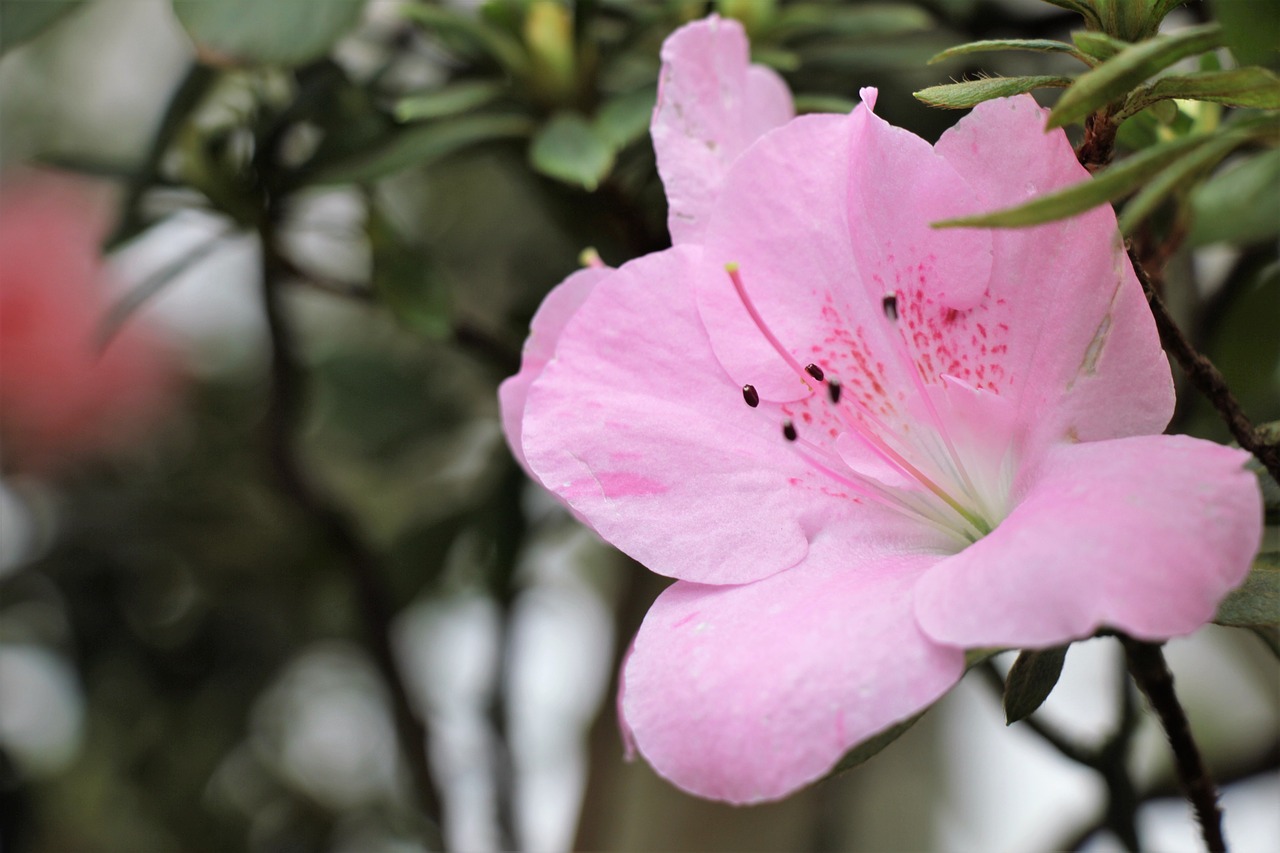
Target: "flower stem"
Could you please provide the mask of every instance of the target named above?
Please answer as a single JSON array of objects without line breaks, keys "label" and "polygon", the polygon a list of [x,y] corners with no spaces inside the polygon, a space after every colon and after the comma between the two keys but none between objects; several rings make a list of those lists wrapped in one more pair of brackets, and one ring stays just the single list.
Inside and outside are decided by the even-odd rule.
[{"label": "flower stem", "polygon": [[1180,784],[1200,824],[1206,848],[1213,853],[1227,850],[1222,828],[1222,814],[1218,802],[1218,793],[1193,738],[1186,715],[1174,692],[1173,677],[1166,663],[1160,644],[1146,643],[1121,634],[1119,638],[1124,648],[1129,671],[1135,683],[1147,698],[1160,721],[1171,747]]}]

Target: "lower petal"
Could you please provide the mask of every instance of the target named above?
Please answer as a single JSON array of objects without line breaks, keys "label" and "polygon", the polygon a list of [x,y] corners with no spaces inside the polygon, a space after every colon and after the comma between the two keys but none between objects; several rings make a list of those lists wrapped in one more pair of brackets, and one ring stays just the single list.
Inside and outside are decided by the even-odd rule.
[{"label": "lower petal", "polygon": [[912,615],[913,585],[939,556],[901,547],[869,547],[867,540],[827,531],[813,542],[807,559],[792,569],[748,585],[718,588],[678,581],[657,599],[640,630],[624,671],[623,714],[639,750],[661,775],[693,794],[743,804],[778,799],[827,774],[852,747],[930,705],[957,681],[964,670],[961,650],[935,645],[919,631]]},{"label": "lower petal", "polygon": [[1145,436],[1056,447],[1026,485],[1012,513],[987,537],[934,567],[919,583],[916,611],[922,629],[937,641],[966,647],[1054,645],[1110,627],[1150,641],[1188,634],[1210,620],[1224,595],[1244,580],[1261,538],[1262,508],[1256,478],[1243,467],[1248,454],[1212,443],[1183,436]]}]

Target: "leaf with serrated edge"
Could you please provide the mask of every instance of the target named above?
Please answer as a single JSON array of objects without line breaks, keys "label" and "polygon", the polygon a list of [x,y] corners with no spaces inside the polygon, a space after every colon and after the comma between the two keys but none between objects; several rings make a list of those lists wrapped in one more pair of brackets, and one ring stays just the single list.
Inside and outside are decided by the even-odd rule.
[{"label": "leaf with serrated edge", "polygon": [[1130,46],[1102,64],[1080,76],[1052,110],[1047,127],[1056,128],[1080,120],[1124,95],[1133,88],[1181,59],[1214,49],[1221,45],[1221,29],[1214,23],[1189,28],[1169,35],[1159,36]]},{"label": "leaf with serrated edge", "polygon": [[950,48],[935,55],[929,60],[929,64],[933,64],[957,57],[983,52],[1006,51],[1027,51],[1047,53],[1065,53],[1091,66],[1096,64],[1094,60],[1074,46],[1065,42],[1046,39],[1006,39],[1002,40],[985,40],[967,43]]},{"label": "leaf with serrated edge", "polygon": [[984,101],[1021,94],[1040,88],[1062,88],[1072,85],[1072,78],[1059,76],[1028,76],[1024,77],[995,77],[931,87],[915,92],[913,96],[929,106],[950,109],[968,108]]},{"label": "leaf with serrated edge", "polygon": [[1007,724],[1018,722],[1035,712],[1047,698],[1059,679],[1069,646],[1059,646],[1041,650],[1025,650],[1021,652],[1009,671],[1006,679],[1003,701]]}]

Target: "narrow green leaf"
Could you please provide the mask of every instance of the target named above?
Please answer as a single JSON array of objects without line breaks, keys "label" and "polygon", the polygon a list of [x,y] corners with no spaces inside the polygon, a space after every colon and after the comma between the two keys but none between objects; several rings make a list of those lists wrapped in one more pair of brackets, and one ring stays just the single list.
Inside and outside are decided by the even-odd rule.
[{"label": "narrow green leaf", "polygon": [[1280,625],[1280,552],[1268,552],[1259,555],[1243,585],[1229,594],[1220,605],[1213,621],[1217,624],[1236,627],[1263,627]]},{"label": "narrow green leaf", "polygon": [[36,36],[82,5],[83,0],[43,0],[37,3],[30,0],[0,0],[0,55]]},{"label": "narrow green leaf", "polygon": [[1250,67],[1223,71],[1206,71],[1183,75],[1171,75],[1160,78],[1133,92],[1119,116],[1127,117],[1156,102],[1169,99],[1182,99],[1208,101],[1238,107],[1264,109],[1280,109],[1280,77],[1268,70],[1256,67]]},{"label": "narrow green leaf", "polygon": [[356,25],[363,11],[366,0],[187,0],[172,0],[177,18],[198,46],[203,58],[214,63],[299,65],[325,55],[337,40]]},{"label": "narrow green leaf", "polygon": [[1162,35],[1130,46],[1102,64],[1080,76],[1054,107],[1048,121],[1048,128],[1060,127],[1080,120],[1111,103],[1156,74],[1184,58],[1220,47],[1222,37],[1221,28],[1214,23],[1192,27],[1169,35]]},{"label": "narrow green leaf", "polygon": [[614,97],[605,102],[595,116],[593,122],[596,132],[615,149],[620,149],[644,136],[648,129],[656,101],[656,88],[647,88]]},{"label": "narrow green leaf", "polygon": [[1147,149],[1099,172],[1093,177],[1015,207],[989,213],[934,223],[934,227],[1020,227],[1039,224],[1071,216],[1131,193],[1170,163],[1206,142],[1209,136],[1178,138]]},{"label": "narrow green leaf", "polygon": [[844,755],[832,770],[832,774],[843,772],[858,766],[873,757],[903,735],[923,716],[924,712],[894,725],[860,744]]},{"label": "narrow green leaf", "polygon": [[476,115],[453,118],[446,121],[413,126],[399,131],[384,142],[368,151],[336,161],[319,169],[310,183],[322,185],[371,182],[407,168],[425,165],[467,148],[498,140],[528,136],[533,131],[533,124],[527,117],[518,115]]},{"label": "narrow green leaf", "polygon": [[512,36],[463,11],[420,4],[402,4],[400,13],[431,31],[444,36],[462,37],[490,56],[515,77],[528,76],[530,62],[528,54],[522,44]]},{"label": "narrow green leaf", "polygon": [[1073,78],[1060,76],[1025,76],[1021,77],[994,77],[930,87],[913,93],[917,99],[930,106],[949,109],[969,108],[987,100],[1021,94],[1040,88],[1061,88],[1071,86]]},{"label": "narrow green leaf", "polygon": [[1194,191],[1192,197],[1193,221],[1189,238],[1191,243],[1198,246],[1227,240],[1243,243],[1256,242],[1273,238],[1280,234],[1280,155],[1280,148],[1258,154],[1213,176]]},{"label": "narrow green leaf", "polygon": [[406,97],[396,104],[395,115],[398,120],[403,122],[418,121],[463,113],[493,101],[506,91],[506,85],[498,81],[476,80],[455,82],[437,90]]},{"label": "narrow green leaf", "polygon": [[1071,34],[1073,42],[1080,51],[1096,60],[1103,61],[1107,60],[1131,46],[1129,43],[1100,31],[1076,31]]},{"label": "narrow green leaf", "polygon": [[1199,176],[1214,167],[1238,147],[1249,140],[1249,135],[1227,132],[1213,135],[1208,142],[1175,161],[1157,175],[1127,203],[1118,218],[1118,225],[1122,233],[1129,235],[1156,209],[1163,200],[1176,191],[1190,186]]},{"label": "narrow green leaf", "polygon": [[550,177],[593,191],[611,170],[615,151],[590,122],[577,113],[562,112],[554,116],[535,134],[530,150],[530,162],[536,170]]},{"label": "narrow green leaf", "polygon": [[1041,650],[1025,650],[1020,653],[1007,675],[1003,700],[1007,724],[1018,722],[1035,712],[1047,698],[1056,684],[1063,668],[1068,646],[1060,646]]},{"label": "narrow green leaf", "polygon": [[1092,58],[1073,45],[1060,41],[1045,39],[999,39],[972,42],[949,48],[935,55],[929,61],[929,65],[957,57],[975,53],[1014,50],[1048,53],[1065,53],[1091,66],[1097,64]]}]

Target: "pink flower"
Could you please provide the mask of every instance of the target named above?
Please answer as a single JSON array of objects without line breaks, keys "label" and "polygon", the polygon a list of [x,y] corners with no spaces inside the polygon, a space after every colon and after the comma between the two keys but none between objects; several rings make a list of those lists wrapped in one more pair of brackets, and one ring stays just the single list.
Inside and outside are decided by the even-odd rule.
[{"label": "pink flower", "polygon": [[23,178],[5,184],[0,202],[0,429],[6,465],[47,472],[86,455],[119,448],[138,440],[172,404],[176,376],[171,353],[149,329],[134,321],[101,353],[96,336],[108,303],[98,246],[105,224],[82,186],[49,178]]},{"label": "pink flower", "polygon": [[[1048,647],[1112,628],[1149,640],[1187,634],[1211,618],[1220,599],[1244,578],[1261,537],[1261,499],[1242,452],[1191,438],[1160,435],[1174,404],[1169,368],[1109,209],[1021,231],[931,230],[931,221],[1002,207],[1086,177],[1061,131],[1044,134],[1044,112],[1028,97],[985,103],[932,145],[874,115],[875,91],[863,90],[864,103],[850,115],[807,115],[766,131],[739,152],[695,203],[673,208],[701,227],[669,249],[609,270],[579,272],[549,297],[535,322],[522,371],[502,388],[509,437],[531,474],[609,541],[655,571],[678,579],[653,603],[625,665],[622,710],[638,749],[662,775],[694,794],[745,804],[778,798],[826,774],[850,748],[927,707],[961,678],[968,647]],[[679,197],[707,139],[671,131],[675,119],[728,103],[752,111],[758,102],[740,94],[746,43],[734,24],[710,21],[688,26],[669,40],[654,135],[669,194]],[[679,46],[713,33],[720,37],[694,64]],[[722,98],[666,102],[669,93],[722,92]]]}]

